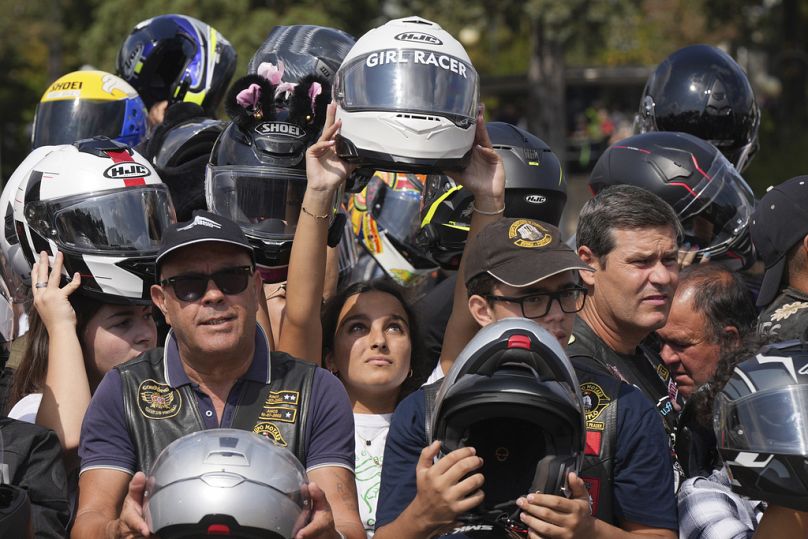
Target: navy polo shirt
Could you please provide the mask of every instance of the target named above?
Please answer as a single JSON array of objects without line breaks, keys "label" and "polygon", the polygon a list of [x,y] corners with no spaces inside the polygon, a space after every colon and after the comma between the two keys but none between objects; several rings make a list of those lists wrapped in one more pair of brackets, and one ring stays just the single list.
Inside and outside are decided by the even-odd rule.
[{"label": "navy polo shirt", "polygon": [[[112,369],[105,375],[92,398],[83,421],[79,451],[82,471],[98,468],[115,469],[131,474],[137,471],[136,451],[129,433],[125,413],[121,376],[117,369]],[[310,409],[304,431],[308,444],[304,466],[309,470],[325,466],[339,466],[354,471],[354,429],[352,409],[346,392],[339,380],[325,370],[318,368],[315,372],[310,400]],[[184,370],[173,331],[169,332],[164,347],[163,357],[166,381],[174,389],[189,384],[196,397],[197,407],[207,429],[231,427],[236,407],[246,380],[269,384],[271,377],[271,362],[267,339],[260,326],[256,326],[255,351],[250,367],[235,383],[228,394],[221,420],[217,419],[212,399],[192,381]]]}]

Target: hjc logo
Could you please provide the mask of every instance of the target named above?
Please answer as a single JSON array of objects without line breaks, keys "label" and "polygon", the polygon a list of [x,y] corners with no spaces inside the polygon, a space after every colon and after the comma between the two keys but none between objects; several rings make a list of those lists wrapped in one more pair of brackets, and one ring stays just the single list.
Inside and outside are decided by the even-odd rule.
[{"label": "hjc logo", "polygon": [[282,135],[297,138],[301,138],[305,135],[305,131],[298,126],[283,122],[263,122],[255,127],[256,132],[262,135]]},{"label": "hjc logo", "polygon": [[149,168],[141,164],[135,163],[120,163],[111,166],[104,171],[103,175],[108,178],[115,179],[142,178],[150,175],[150,172]]},{"label": "hjc logo", "polygon": [[443,45],[441,40],[429,34],[418,32],[404,32],[393,37],[397,40],[418,43],[425,43],[433,45]]},{"label": "hjc logo", "polygon": [[546,202],[546,197],[542,195],[539,195],[535,194],[533,195],[529,195],[525,197],[526,202],[530,203],[531,204],[541,204],[545,202]]}]

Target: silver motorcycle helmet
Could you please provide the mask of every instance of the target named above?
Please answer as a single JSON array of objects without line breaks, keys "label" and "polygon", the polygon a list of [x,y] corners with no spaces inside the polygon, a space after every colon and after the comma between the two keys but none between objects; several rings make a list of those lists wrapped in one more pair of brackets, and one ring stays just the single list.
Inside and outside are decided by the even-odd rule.
[{"label": "silver motorcycle helmet", "polygon": [[275,445],[257,434],[237,429],[211,429],[190,434],[174,441],[160,453],[147,477],[144,505],[144,517],[151,531],[164,539],[192,538],[214,535],[246,539],[258,538],[287,539],[293,537],[309,520],[311,506],[305,469],[289,450]]}]

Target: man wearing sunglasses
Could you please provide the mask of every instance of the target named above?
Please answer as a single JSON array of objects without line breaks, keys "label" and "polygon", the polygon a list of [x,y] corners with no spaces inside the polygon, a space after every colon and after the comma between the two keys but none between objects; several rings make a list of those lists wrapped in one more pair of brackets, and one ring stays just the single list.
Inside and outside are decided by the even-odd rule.
[{"label": "man wearing sunglasses", "polygon": [[82,431],[80,454],[82,460],[79,507],[73,537],[108,537],[113,537],[150,536],[142,511],[145,478],[142,472],[148,472],[162,449],[184,434],[211,428],[239,428],[264,435],[275,444],[291,450],[306,468],[311,482],[312,520],[302,531],[306,537],[365,537],[358,513],[353,473],[354,443],[352,410],[343,386],[326,371],[278,352],[270,352],[266,336],[256,321],[256,312],[262,297],[262,282],[255,269],[254,252],[238,225],[218,215],[198,211],[190,222],[174,225],[165,232],[157,259],[158,283],[151,288],[153,304],[162,311],[171,328],[163,349],[155,349],[113,369],[102,381],[88,409]]},{"label": "man wearing sunglasses", "polygon": [[[587,410],[586,455],[580,477],[569,476],[569,498],[535,493],[518,501],[523,521],[537,537],[674,537],[677,524],[672,469],[665,433],[654,409],[637,388],[614,379],[573,358]],[[571,336],[577,314],[584,307],[588,290],[580,285],[578,273],[591,273],[593,269],[581,261],[577,254],[562,241],[560,231],[552,225],[531,219],[499,219],[485,227],[467,244],[462,263],[468,298],[468,309],[478,328],[509,317],[529,317],[553,334],[565,349]],[[435,401],[426,394],[437,391],[437,386],[428,386],[403,400],[394,414],[386,444],[377,518],[377,537],[410,537],[408,533],[430,522],[443,509],[443,515],[458,518],[480,487],[475,454],[471,448],[461,448],[433,465],[430,457],[438,446],[426,446],[427,402]],[[460,501],[445,505],[445,501],[460,494]],[[452,466],[446,462],[455,453]]]}]

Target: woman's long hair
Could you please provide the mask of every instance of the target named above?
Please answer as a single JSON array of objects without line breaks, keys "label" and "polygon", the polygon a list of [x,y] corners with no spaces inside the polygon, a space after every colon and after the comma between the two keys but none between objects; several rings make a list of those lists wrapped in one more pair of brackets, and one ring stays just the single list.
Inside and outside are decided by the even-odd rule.
[{"label": "woman's long hair", "polygon": [[351,296],[369,292],[381,292],[393,296],[401,305],[407,315],[411,345],[410,367],[412,371],[412,375],[405,379],[401,386],[398,398],[399,401],[422,385],[430,375],[432,368],[423,349],[423,345],[420,335],[420,328],[412,308],[408,305],[400,291],[392,285],[382,280],[375,280],[370,282],[361,282],[355,283],[338,292],[325,303],[322,310],[323,346],[323,367],[326,355],[334,350],[334,343],[339,315],[345,303]]},{"label": "woman's long hair", "polygon": [[[48,363],[49,337],[45,326],[36,309],[32,304],[28,314],[29,330],[25,335],[26,341],[21,361],[15,371],[9,393],[6,413],[21,399],[28,394],[41,392],[44,386]],[[77,317],[76,332],[83,352],[85,347],[83,335],[90,319],[96,314],[103,304],[74,292],[69,298]]]}]

